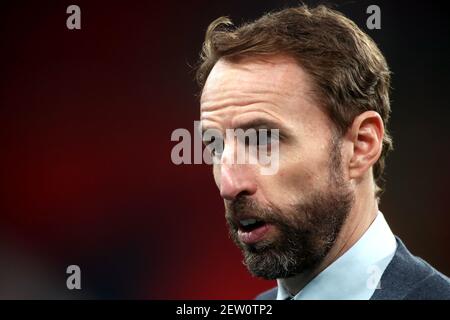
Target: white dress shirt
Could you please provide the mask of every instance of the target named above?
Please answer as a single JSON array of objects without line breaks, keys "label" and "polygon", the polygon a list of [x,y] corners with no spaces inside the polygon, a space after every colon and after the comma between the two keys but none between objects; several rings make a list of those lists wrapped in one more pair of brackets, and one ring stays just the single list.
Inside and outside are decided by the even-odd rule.
[{"label": "white dress shirt", "polygon": [[[336,300],[340,299],[353,300],[368,300],[372,296],[376,289],[383,285],[379,281],[384,271],[394,256],[397,246],[396,240],[382,213],[378,212],[377,217],[359,240],[346,252],[331,264],[313,279],[297,294],[293,297],[293,300],[308,300],[315,299]],[[288,292],[278,279],[278,285],[277,300],[284,300],[292,298]]]}]

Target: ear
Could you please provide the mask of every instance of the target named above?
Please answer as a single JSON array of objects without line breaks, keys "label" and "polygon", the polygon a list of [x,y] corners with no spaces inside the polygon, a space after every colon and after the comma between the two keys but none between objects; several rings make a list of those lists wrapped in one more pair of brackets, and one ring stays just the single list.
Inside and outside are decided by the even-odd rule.
[{"label": "ear", "polygon": [[380,115],[374,111],[366,111],[355,118],[351,127],[347,133],[353,144],[353,153],[349,162],[349,177],[352,179],[358,179],[364,176],[376,162],[379,158],[381,154],[384,134],[384,125]]}]

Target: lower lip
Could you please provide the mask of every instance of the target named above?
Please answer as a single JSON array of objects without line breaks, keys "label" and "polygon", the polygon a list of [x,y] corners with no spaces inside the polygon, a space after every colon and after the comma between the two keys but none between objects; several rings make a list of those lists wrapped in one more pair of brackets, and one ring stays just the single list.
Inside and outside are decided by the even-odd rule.
[{"label": "lower lip", "polygon": [[241,242],[248,245],[254,244],[264,239],[264,238],[268,233],[272,227],[270,224],[265,224],[251,231],[246,231],[239,229],[238,232],[238,236]]}]

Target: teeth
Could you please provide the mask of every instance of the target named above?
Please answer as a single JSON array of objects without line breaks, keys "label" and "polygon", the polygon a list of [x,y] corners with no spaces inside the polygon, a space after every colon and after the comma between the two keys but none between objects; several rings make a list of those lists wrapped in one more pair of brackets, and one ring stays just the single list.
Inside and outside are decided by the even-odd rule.
[{"label": "teeth", "polygon": [[258,221],[255,219],[246,219],[244,220],[240,220],[240,224],[244,226],[245,227],[252,224],[254,224]]}]

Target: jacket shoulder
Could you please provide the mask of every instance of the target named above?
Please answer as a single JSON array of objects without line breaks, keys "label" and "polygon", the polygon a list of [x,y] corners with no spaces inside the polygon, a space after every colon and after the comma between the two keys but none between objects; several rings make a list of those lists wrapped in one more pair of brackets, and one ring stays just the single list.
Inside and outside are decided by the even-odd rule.
[{"label": "jacket shoulder", "polygon": [[432,270],[431,274],[417,284],[405,297],[405,299],[414,300],[421,300],[425,299],[432,300],[450,300],[450,279],[430,266],[428,265]]},{"label": "jacket shoulder", "polygon": [[411,254],[401,240],[397,237],[397,249],[393,258],[384,272],[381,278],[380,283],[381,288],[376,290],[372,298],[373,300],[396,299],[412,299],[417,300],[430,299],[450,299],[450,279],[435,269],[424,260]]}]

